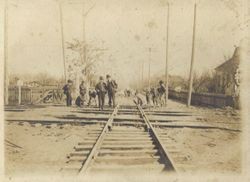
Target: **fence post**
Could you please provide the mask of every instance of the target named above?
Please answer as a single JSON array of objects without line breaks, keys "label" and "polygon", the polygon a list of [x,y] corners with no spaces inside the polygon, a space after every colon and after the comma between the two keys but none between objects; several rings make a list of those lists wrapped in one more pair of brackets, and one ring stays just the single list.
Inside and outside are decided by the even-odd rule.
[{"label": "fence post", "polygon": [[30,89],[30,104],[32,104],[32,89]]},{"label": "fence post", "polygon": [[23,85],[23,81],[19,79],[17,82],[18,90],[18,105],[21,105],[21,101],[22,97],[21,96],[21,88]]},{"label": "fence post", "polygon": [[19,84],[18,89],[18,105],[21,105],[21,86]]}]

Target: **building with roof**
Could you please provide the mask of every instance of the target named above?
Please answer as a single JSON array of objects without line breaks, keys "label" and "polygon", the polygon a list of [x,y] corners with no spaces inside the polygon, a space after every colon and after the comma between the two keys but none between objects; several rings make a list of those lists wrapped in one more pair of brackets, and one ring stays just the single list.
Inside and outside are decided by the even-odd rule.
[{"label": "building with roof", "polygon": [[216,93],[225,94],[225,95],[234,96],[239,96],[239,77],[240,71],[239,73],[240,55],[240,47],[236,47],[232,57],[228,60],[217,67],[215,69],[216,74],[215,79],[216,84],[215,89]]}]

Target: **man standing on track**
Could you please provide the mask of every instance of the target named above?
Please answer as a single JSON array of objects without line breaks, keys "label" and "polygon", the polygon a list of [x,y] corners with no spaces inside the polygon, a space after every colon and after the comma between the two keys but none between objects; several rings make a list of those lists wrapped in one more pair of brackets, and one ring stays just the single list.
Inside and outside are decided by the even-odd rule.
[{"label": "man standing on track", "polygon": [[66,96],[66,104],[67,106],[71,106],[72,104],[72,99],[73,85],[72,84],[74,83],[70,80],[68,80],[68,83],[63,87],[64,93]]},{"label": "man standing on track", "polygon": [[151,93],[149,89],[146,89],[146,97],[147,105],[150,105],[151,95]]},{"label": "man standing on track", "polygon": [[166,89],[164,85],[164,83],[161,79],[159,82],[159,86],[157,90],[158,92],[158,97],[160,106],[163,106],[164,102],[163,96],[164,96],[165,93],[166,95]]},{"label": "man standing on track", "polygon": [[100,75],[100,80],[97,84],[95,88],[96,91],[98,96],[99,110],[103,110],[103,108],[105,100],[105,95],[107,91],[107,87],[105,82],[104,81],[103,77],[101,76]]},{"label": "man standing on track", "polygon": [[114,108],[116,106],[115,101],[115,94],[117,90],[118,86],[116,82],[114,81],[116,80],[112,80],[110,75],[106,75],[107,83],[107,88],[109,100],[109,105],[111,108],[112,103]]},{"label": "man standing on track", "polygon": [[158,105],[158,92],[156,88],[152,87],[150,91],[150,93],[152,97],[153,105],[156,106]]}]

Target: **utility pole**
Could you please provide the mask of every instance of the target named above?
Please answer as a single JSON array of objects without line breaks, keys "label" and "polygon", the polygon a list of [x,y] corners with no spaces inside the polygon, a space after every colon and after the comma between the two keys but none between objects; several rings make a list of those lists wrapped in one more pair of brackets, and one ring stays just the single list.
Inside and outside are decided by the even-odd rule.
[{"label": "utility pole", "polygon": [[[141,78],[142,77],[138,76],[138,80],[137,89],[139,90],[141,86]],[[138,64],[138,73],[140,74],[142,70],[142,68],[140,64]]]},{"label": "utility pole", "polygon": [[169,38],[169,3],[167,3],[167,25],[166,29],[167,27],[166,36],[166,61],[165,76],[165,82],[166,86],[165,84],[166,89],[165,98],[165,106],[167,106],[168,102],[168,94],[169,82],[168,78],[169,74],[168,69],[168,50],[169,52],[168,48],[169,44],[168,46]]},{"label": "utility pole", "polygon": [[144,75],[144,61],[143,59],[142,64],[141,77],[142,81],[141,79],[142,84],[141,82],[142,89],[143,89]]},{"label": "utility pole", "polygon": [[83,21],[82,19],[83,23],[83,33],[82,31],[83,35],[82,33],[83,45],[83,60],[85,64],[86,62],[87,57],[86,54],[86,50],[87,52],[86,47],[86,36],[85,23],[85,19],[87,15],[86,13],[85,15],[85,2],[83,2],[82,11],[82,15]]},{"label": "utility pole", "polygon": [[192,47],[191,63],[190,69],[189,82],[189,89],[188,94],[187,107],[189,107],[191,103],[192,92],[193,80],[193,68],[194,62],[195,46],[195,41],[196,25],[196,4],[195,2],[194,9],[194,15],[193,28],[193,32]]},{"label": "utility pole", "polygon": [[4,96],[5,100],[3,101],[5,101],[5,105],[8,105],[8,96],[9,98],[8,93],[9,82],[8,71],[8,64],[7,66],[8,60],[8,0],[5,0],[4,18],[4,73],[5,73],[4,77],[5,89],[5,94],[4,92],[5,98]]},{"label": "utility pole", "polygon": [[151,82],[151,53],[152,49],[150,46],[149,51],[149,61],[148,74],[148,86],[150,89],[151,84],[150,86]]},{"label": "utility pole", "polygon": [[66,64],[65,53],[64,38],[63,22],[62,7],[62,2],[59,2],[60,19],[60,21],[61,34],[62,48],[62,52],[64,67],[64,75],[65,83],[67,79],[66,70]]}]

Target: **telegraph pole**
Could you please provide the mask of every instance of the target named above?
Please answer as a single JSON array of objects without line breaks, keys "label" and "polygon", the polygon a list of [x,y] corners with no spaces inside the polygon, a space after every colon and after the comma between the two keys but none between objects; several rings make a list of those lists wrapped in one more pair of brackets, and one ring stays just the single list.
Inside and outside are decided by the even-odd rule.
[{"label": "telegraph pole", "polygon": [[4,77],[5,89],[5,94],[4,92],[5,98],[4,96],[5,100],[3,101],[5,101],[5,105],[8,105],[8,88],[9,84],[8,71],[8,64],[7,66],[8,60],[8,0],[5,0],[4,18],[4,73],[5,73]]},{"label": "telegraph pole", "polygon": [[142,68],[141,72],[142,70],[141,75],[141,80],[142,78],[141,83],[142,89],[143,89],[144,75],[144,59],[142,62]]},{"label": "telegraph pole", "polygon": [[191,103],[192,92],[193,82],[193,68],[194,62],[195,46],[195,41],[196,25],[196,4],[195,2],[194,9],[194,15],[193,28],[193,32],[192,47],[191,63],[190,69],[189,82],[189,83],[188,99],[187,100],[187,107],[189,107]]},{"label": "telegraph pole", "polygon": [[64,38],[63,22],[62,7],[62,2],[59,2],[60,19],[61,37],[62,43],[61,42],[62,46],[62,52],[64,67],[64,75],[65,83],[67,79],[66,70],[66,64],[65,53]]},{"label": "telegraph pole", "polygon": [[148,86],[150,89],[151,79],[151,53],[152,49],[150,46],[149,51],[149,61],[148,74]]},{"label": "telegraph pole", "polygon": [[[139,90],[141,86],[141,78],[142,77],[138,76],[138,80],[137,89]],[[142,68],[140,64],[138,64],[138,73],[140,74],[142,70]]]},{"label": "telegraph pole", "polygon": [[167,25],[166,29],[167,27],[166,38],[166,61],[165,76],[165,82],[166,86],[165,84],[166,89],[165,98],[165,106],[167,106],[168,100],[168,94],[169,82],[168,78],[169,74],[168,69],[168,53],[169,49],[168,51],[169,34],[169,3],[167,3]]},{"label": "telegraph pole", "polygon": [[87,14],[85,14],[85,2],[83,2],[82,10],[82,14],[83,20],[82,19],[83,23],[83,32],[81,33],[83,33],[82,37],[83,41],[83,60],[85,64],[86,62],[87,57],[86,54],[86,50],[87,52],[86,47],[86,36],[85,23],[85,19]]}]

